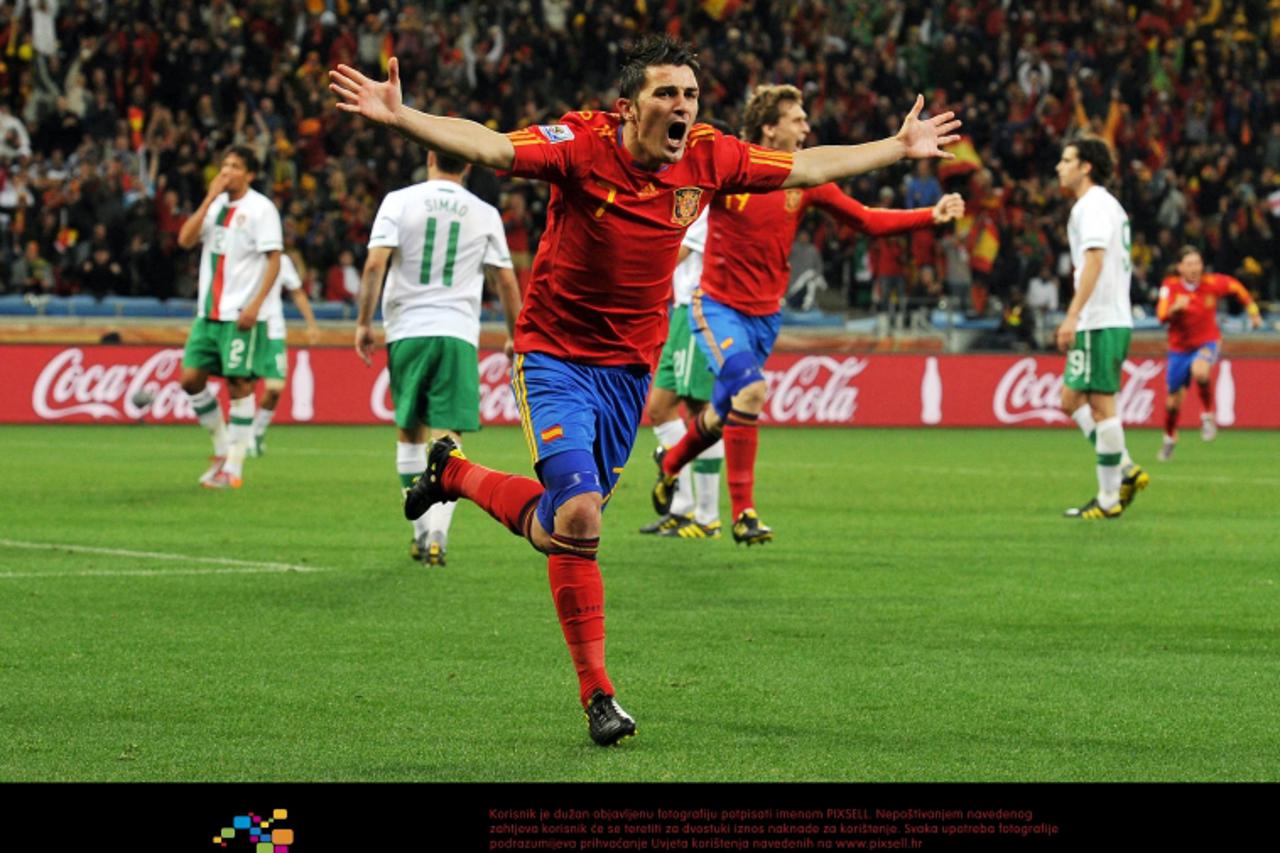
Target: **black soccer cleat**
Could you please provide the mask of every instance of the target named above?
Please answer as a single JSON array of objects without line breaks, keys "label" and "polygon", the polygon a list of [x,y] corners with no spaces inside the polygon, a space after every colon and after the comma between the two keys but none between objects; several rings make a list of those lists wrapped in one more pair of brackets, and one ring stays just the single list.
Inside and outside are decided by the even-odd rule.
[{"label": "black soccer cleat", "polygon": [[756,544],[763,544],[773,540],[773,530],[761,522],[754,509],[746,509],[739,515],[732,528],[733,537],[736,543],[745,543],[749,546]]},{"label": "black soccer cleat", "polygon": [[416,479],[405,494],[404,511],[405,518],[412,521],[418,519],[434,504],[448,501],[454,499],[444,493],[442,481],[443,470],[451,458],[466,459],[451,438],[446,436],[433,443],[429,452],[426,471]]},{"label": "black soccer cleat", "polygon": [[1124,470],[1119,492],[1119,502],[1122,509],[1127,509],[1139,492],[1147,488],[1150,482],[1150,476],[1138,463],[1133,463]]},{"label": "black soccer cleat", "polygon": [[669,513],[640,528],[639,532],[643,534],[654,534],[663,535],[669,531],[694,522],[692,517]]},{"label": "black soccer cleat", "polygon": [[651,494],[654,511],[661,516],[668,516],[675,493],[678,477],[666,474],[663,468],[663,460],[667,452],[667,448],[659,446],[654,452],[653,457],[658,469],[658,477]]},{"label": "black soccer cleat", "polygon": [[598,688],[592,695],[585,712],[591,738],[599,746],[613,746],[623,739],[636,735],[636,721],[622,709],[614,697],[606,694]]}]

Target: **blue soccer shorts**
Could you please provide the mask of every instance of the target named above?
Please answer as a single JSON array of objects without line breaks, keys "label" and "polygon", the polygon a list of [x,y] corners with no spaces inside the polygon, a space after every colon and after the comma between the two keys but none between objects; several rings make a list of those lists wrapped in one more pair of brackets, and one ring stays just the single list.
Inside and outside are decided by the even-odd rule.
[{"label": "blue soccer shorts", "polygon": [[1191,368],[1193,363],[1198,360],[1207,361],[1211,367],[1218,361],[1219,347],[1219,341],[1214,341],[1202,345],[1196,349],[1184,352],[1174,351],[1169,351],[1166,374],[1166,385],[1168,393],[1172,394],[1189,385],[1191,376]]},{"label": "blue soccer shorts", "polygon": [[712,371],[718,376],[726,362],[734,355],[741,352],[750,353],[759,369],[763,370],[780,330],[781,312],[764,316],[753,316],[742,313],[715,300],[698,289],[693,295],[690,314],[690,327]]},{"label": "blue soccer shorts", "polygon": [[539,519],[548,532],[556,509],[571,497],[588,492],[599,492],[607,504],[630,455],[648,395],[651,376],[648,367],[595,366],[567,361],[542,353],[516,354],[512,369],[512,385],[529,451],[540,481],[548,489],[539,508]]}]

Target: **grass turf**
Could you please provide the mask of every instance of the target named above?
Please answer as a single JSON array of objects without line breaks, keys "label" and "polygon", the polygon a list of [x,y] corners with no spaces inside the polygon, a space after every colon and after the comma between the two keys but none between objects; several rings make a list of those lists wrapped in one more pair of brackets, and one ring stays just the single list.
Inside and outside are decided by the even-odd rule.
[{"label": "grass turf", "polygon": [[[634,532],[649,519],[650,437],[644,434],[607,514],[601,556],[607,591],[610,671],[640,734],[613,751],[589,743],[541,558],[470,504],[457,510],[446,568],[429,570],[408,561],[409,526],[400,519],[391,428],[273,427],[266,459],[248,461],[245,489],[229,494],[196,488],[208,440],[194,427],[0,427],[5,505],[0,537],[0,780],[945,781],[1271,780],[1280,776],[1280,602],[1274,574],[1280,541],[1275,509],[1280,470],[1274,433],[1226,431],[1210,445],[1187,433],[1173,463],[1155,464],[1158,432],[1131,431],[1128,443],[1154,481],[1118,523],[1063,520],[1061,511],[1095,490],[1091,452],[1075,431],[763,430],[757,481],[761,517],[778,532],[775,544],[749,549],[724,541],[660,540]],[[489,429],[466,440],[468,455],[495,468],[529,470],[519,430]],[[271,567],[31,547],[47,543],[324,569],[270,572]]]}]

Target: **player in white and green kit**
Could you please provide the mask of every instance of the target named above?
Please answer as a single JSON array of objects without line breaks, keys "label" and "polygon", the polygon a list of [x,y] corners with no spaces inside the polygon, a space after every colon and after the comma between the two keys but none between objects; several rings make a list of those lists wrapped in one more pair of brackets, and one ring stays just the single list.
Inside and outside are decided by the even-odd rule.
[{"label": "player in white and green kit", "polygon": [[[687,429],[686,420],[680,417],[679,406],[683,401],[689,418],[693,419],[711,398],[715,377],[693,336],[688,315],[693,292],[700,283],[707,236],[708,206],[687,230],[681,245],[679,262],[673,275],[674,300],[667,339],[656,370],[647,408],[654,432],[661,447],[670,448],[680,441]],[[691,465],[693,478],[686,469],[679,474],[669,512],[639,529],[641,533],[680,538],[715,539],[721,536],[719,509],[719,479],[724,457],[724,443],[721,439],[699,455]]]},{"label": "player in white and green kit", "polygon": [[[199,208],[180,226],[178,244],[187,250],[202,242],[197,313],[185,347],[181,385],[188,395],[201,425],[210,433],[215,448],[212,464],[199,481],[208,488],[239,488],[242,483],[242,462],[252,443],[254,411],[253,378],[264,374],[267,355],[267,325],[260,313],[278,273],[283,242],[280,217],[273,203],[250,187],[259,167],[255,155],[246,146],[234,146],[224,154],[220,168]],[[210,374],[226,378],[230,397],[230,429],[225,428],[217,397],[206,387]]]},{"label": "player in white and green kit", "polygon": [[[432,441],[448,436],[461,446],[459,433],[479,429],[478,349],[482,292],[487,277],[494,286],[503,305],[510,341],[519,307],[519,293],[499,211],[463,188],[466,163],[432,152],[428,156],[428,181],[388,193],[376,214],[361,282],[355,343],[357,352],[368,366],[376,343],[370,323],[385,278],[382,306],[392,395],[398,432],[396,463],[402,490],[407,490],[426,469],[428,435]],[[435,505],[415,523],[410,555],[430,565],[444,565],[448,531],[456,502]]]},{"label": "player in white and green kit", "polygon": [[1119,203],[1103,186],[1113,170],[1110,150],[1101,139],[1085,137],[1066,144],[1056,169],[1061,186],[1076,199],[1070,214],[1068,233],[1076,290],[1056,337],[1058,348],[1068,354],[1062,393],[1062,407],[1095,446],[1098,492],[1090,501],[1065,513],[1069,517],[1091,520],[1118,518],[1140,490],[1149,484],[1149,476],[1128,455],[1122,423],[1116,411],[1115,396],[1122,384],[1122,370],[1133,326],[1129,295],[1131,271],[1129,218]]},{"label": "player in white and green kit", "polygon": [[251,457],[260,457],[266,453],[265,435],[286,384],[287,374],[287,332],[281,295],[286,290],[306,321],[309,344],[314,345],[319,341],[319,329],[300,275],[295,264],[288,254],[282,252],[280,259],[280,271],[263,307],[263,315],[267,325],[267,345],[262,374],[264,393],[259,401],[253,424],[253,442],[248,452]]}]

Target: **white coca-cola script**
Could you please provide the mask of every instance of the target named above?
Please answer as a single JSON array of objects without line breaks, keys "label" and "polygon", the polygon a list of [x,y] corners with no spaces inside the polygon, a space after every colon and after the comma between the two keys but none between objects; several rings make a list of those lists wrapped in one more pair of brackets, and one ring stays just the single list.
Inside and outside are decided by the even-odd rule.
[{"label": "white coca-cola script", "polygon": [[[1003,423],[1014,423],[1037,419],[1050,423],[1068,421],[1067,416],[1060,410],[1061,403],[1062,375],[1056,372],[1038,373],[1036,359],[1029,357],[1018,360],[1008,369],[997,385],[993,400],[993,411],[997,419]],[[1125,381],[1116,398],[1117,413],[1125,423],[1144,423],[1151,418],[1156,392],[1146,387],[1148,382],[1159,375],[1163,368],[1159,362],[1147,360],[1139,363],[1126,361],[1123,366]]]},{"label": "white coca-cola script", "polygon": [[858,389],[849,385],[850,381],[869,367],[869,360],[855,357],[839,358],[818,355],[802,357],[784,371],[765,371],[768,388],[768,401],[764,413],[768,421],[775,423],[852,423],[856,412]]},{"label": "white coca-cola script", "polygon": [[[33,386],[32,407],[40,417],[52,420],[79,414],[88,415],[96,419],[138,419],[148,413],[158,419],[168,417],[191,420],[194,415],[189,399],[179,384],[182,349],[168,349],[155,352],[141,365],[119,364],[84,364],[84,352],[76,347],[60,352],[44,367]],[[132,402],[138,391],[148,391],[153,401],[141,409]],[[210,382],[210,390],[216,394],[219,387]]]}]

